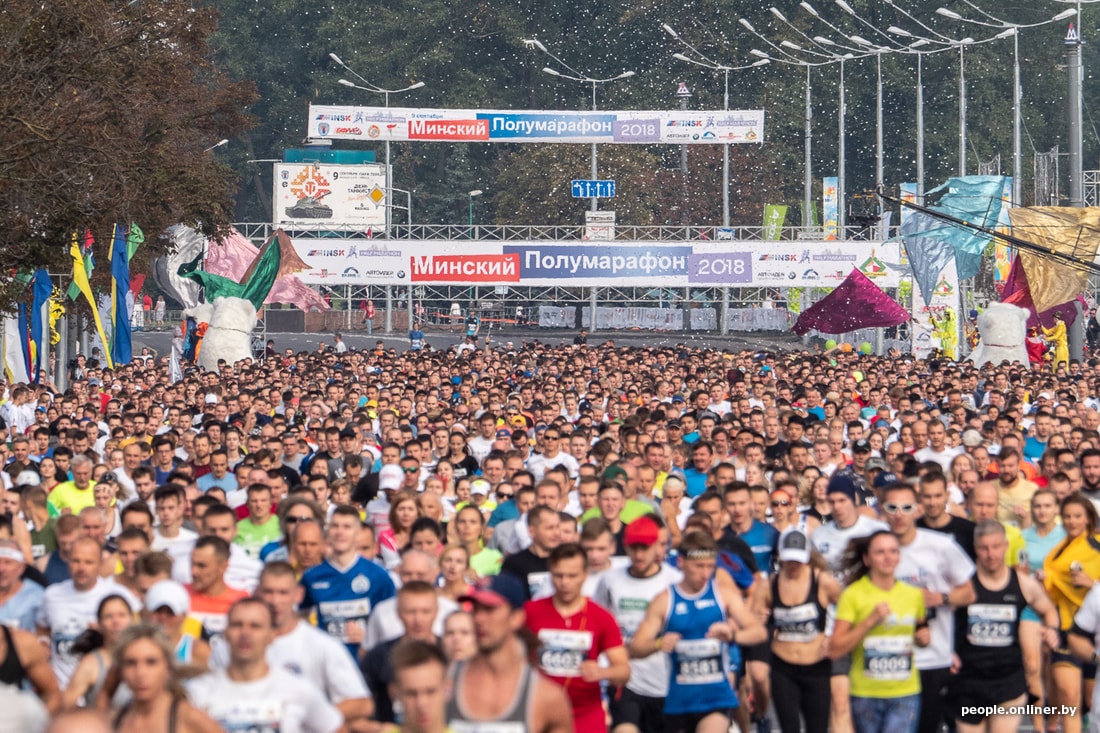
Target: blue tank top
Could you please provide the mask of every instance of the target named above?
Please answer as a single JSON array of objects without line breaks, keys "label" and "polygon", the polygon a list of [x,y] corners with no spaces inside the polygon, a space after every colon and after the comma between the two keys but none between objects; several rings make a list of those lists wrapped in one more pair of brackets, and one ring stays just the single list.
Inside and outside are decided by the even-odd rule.
[{"label": "blue tank top", "polygon": [[68,565],[61,557],[59,551],[54,551],[49,555],[44,573],[47,583],[51,585],[71,579]]},{"label": "blue tank top", "polygon": [[715,590],[713,578],[699,593],[690,596],[682,592],[677,585],[671,586],[669,607],[664,633],[676,632],[681,638],[671,655],[670,683],[663,711],[671,715],[687,714],[725,710],[737,707],[738,701],[726,675],[728,653],[728,644],[714,639],[705,638],[712,624],[726,621],[726,611]]}]

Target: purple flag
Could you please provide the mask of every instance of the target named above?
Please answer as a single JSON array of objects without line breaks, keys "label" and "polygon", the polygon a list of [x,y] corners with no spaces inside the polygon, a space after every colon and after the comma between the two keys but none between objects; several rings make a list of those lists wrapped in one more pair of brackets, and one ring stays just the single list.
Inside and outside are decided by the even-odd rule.
[{"label": "purple flag", "polygon": [[864,328],[885,327],[895,326],[910,320],[910,313],[888,296],[864,274],[854,268],[847,278],[827,296],[803,312],[797,320],[792,329],[796,334],[802,335],[813,329],[829,334],[840,334]]}]

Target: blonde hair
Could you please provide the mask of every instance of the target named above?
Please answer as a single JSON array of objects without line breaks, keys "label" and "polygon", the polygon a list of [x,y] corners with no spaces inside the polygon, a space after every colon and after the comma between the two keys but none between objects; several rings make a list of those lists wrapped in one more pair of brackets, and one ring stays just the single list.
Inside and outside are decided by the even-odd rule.
[{"label": "blonde hair", "polygon": [[169,677],[166,685],[166,689],[174,699],[181,700],[187,699],[185,690],[176,669],[174,649],[166,634],[159,627],[148,624],[137,624],[127,628],[121,633],[113,652],[113,661],[114,669],[118,671],[120,680],[123,667],[122,660],[127,650],[135,643],[142,640],[148,640],[153,642],[161,652],[169,671]]}]

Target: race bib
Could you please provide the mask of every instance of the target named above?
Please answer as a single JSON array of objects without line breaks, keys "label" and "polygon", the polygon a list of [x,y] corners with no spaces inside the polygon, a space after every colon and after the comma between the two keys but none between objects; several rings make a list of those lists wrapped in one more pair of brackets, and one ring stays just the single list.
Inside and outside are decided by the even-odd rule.
[{"label": "race bib", "polygon": [[454,733],[527,733],[526,725],[521,722],[491,722],[469,721],[452,719],[448,723],[448,730]]},{"label": "race bib", "polygon": [[529,592],[533,598],[550,582],[550,574],[547,570],[546,572],[536,572],[527,574],[527,580]]},{"label": "race bib", "polygon": [[360,621],[365,622],[371,611],[371,603],[368,597],[349,601],[343,601],[323,602],[319,604],[319,613],[324,619],[324,625],[326,632],[346,643],[348,643],[347,632],[348,621]]},{"label": "race bib", "polygon": [[676,665],[676,682],[681,685],[701,685],[724,681],[722,643],[716,639],[699,639],[695,640],[681,640],[675,645]]},{"label": "race bib", "polygon": [[624,642],[629,643],[632,639],[644,618],[649,605],[650,601],[644,598],[632,598],[624,597],[618,599],[616,616],[620,626]]},{"label": "race bib", "polygon": [[871,680],[888,681],[904,681],[910,677],[912,665],[911,659],[913,642],[911,636],[870,636],[865,638],[863,643],[864,655],[864,677]]},{"label": "race bib", "polygon": [[221,703],[212,703],[206,712],[228,733],[279,733],[283,728],[283,704],[276,700],[250,700]]},{"label": "race bib", "polygon": [[591,632],[549,629],[543,629],[537,634],[540,642],[539,659],[539,667],[547,675],[559,677],[576,677],[580,675],[580,664],[587,659],[592,646],[593,637]]},{"label": "race bib", "polygon": [[787,642],[808,642],[816,640],[820,633],[817,626],[818,618],[818,610],[814,603],[806,603],[797,606],[784,608],[775,608],[773,612],[773,618],[776,628],[776,640]]},{"label": "race bib", "polygon": [[1017,617],[1017,609],[1014,605],[1000,604],[972,604],[968,607],[967,620],[967,640],[973,645],[982,647],[997,648],[1007,647],[1013,645],[1015,624]]}]

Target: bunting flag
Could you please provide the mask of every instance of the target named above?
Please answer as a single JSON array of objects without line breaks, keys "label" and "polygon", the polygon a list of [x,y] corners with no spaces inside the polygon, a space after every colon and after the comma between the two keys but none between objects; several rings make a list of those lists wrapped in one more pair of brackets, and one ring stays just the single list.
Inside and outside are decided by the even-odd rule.
[{"label": "bunting flag", "polygon": [[[943,221],[923,211],[911,211],[903,218],[901,233],[905,249],[926,306],[930,305],[932,293],[944,267],[950,259],[955,258],[958,277],[962,281],[976,275],[980,267],[982,253],[990,239],[990,235]],[[995,226],[1000,216],[1003,176],[965,176],[951,178],[945,183],[926,194],[926,200],[942,193],[936,202],[926,208],[988,228]]]},{"label": "bunting flag", "polygon": [[17,320],[18,345],[19,353],[19,359],[27,378],[28,384],[32,379],[32,373],[35,380],[37,379],[37,373],[31,360],[30,349],[29,328],[27,306],[25,302],[18,303]]},{"label": "bunting flag", "polygon": [[132,259],[134,254],[138,248],[145,240],[145,236],[136,223],[131,223],[129,232],[126,243],[126,259],[128,264]]},{"label": "bunting flag", "polygon": [[865,328],[886,327],[895,326],[910,320],[909,312],[894,301],[857,268],[853,268],[850,274],[827,296],[802,312],[792,329],[796,334],[803,335],[813,329],[825,334],[839,334]]},{"label": "bunting flag", "polygon": [[[83,244],[80,248],[81,256],[86,276],[89,280],[95,265],[93,254],[94,239],[90,230],[86,230],[84,236],[84,240]],[[76,301],[81,291],[75,280],[70,283],[67,292],[68,296],[71,301]],[[77,235],[74,231],[73,242],[77,242]]]},{"label": "bunting flag", "polygon": [[788,207],[784,205],[765,204],[763,231],[763,240],[768,241],[777,241],[781,239],[782,230]]},{"label": "bunting flag", "polygon": [[108,367],[113,369],[113,364],[108,346],[110,342],[106,338],[103,326],[90,285],[88,273],[85,266],[85,260],[75,232],[72,238],[70,253],[73,259],[73,284],[85,298],[89,304],[97,331],[104,346],[104,354]]},{"label": "bunting flag", "polygon": [[20,338],[19,323],[17,316],[13,315],[6,315],[3,319],[3,352],[5,371],[9,384],[29,383],[29,375],[24,351],[21,346]]},{"label": "bunting flag", "polygon": [[32,282],[33,300],[30,315],[30,336],[31,356],[30,363],[34,365],[33,382],[38,384],[41,371],[48,369],[49,338],[48,325],[50,321],[49,310],[49,301],[53,291],[53,284],[47,270],[39,269],[35,273]]},{"label": "bunting flag", "polygon": [[288,236],[280,228],[269,238],[238,283],[227,277],[201,270],[201,257],[180,266],[178,272],[180,276],[199,282],[204,287],[206,302],[212,302],[219,297],[236,297],[248,300],[260,311],[278,278],[283,275],[308,268],[295,252]]},{"label": "bunting flag", "polygon": [[[1086,262],[1094,261],[1100,239],[1100,208],[1042,207],[1016,207],[1009,210],[1013,236]],[[1085,289],[1090,272],[1083,267],[1075,268],[1020,248],[1018,254],[1029,288],[1035,311],[1042,313],[1073,299]]]},{"label": "bunting flag", "polygon": [[1072,326],[1076,319],[1077,315],[1074,303],[1078,296],[1042,311],[1037,311],[1021,258],[1018,256],[1012,259],[1007,278],[1003,281],[1001,302],[1011,304],[1028,310],[1030,314],[1026,328],[1039,327],[1054,328],[1054,314],[1060,311],[1067,326]]},{"label": "bunting flag", "polygon": [[127,306],[126,297],[130,290],[130,277],[128,257],[127,240],[123,228],[115,224],[110,263],[112,276],[111,307],[110,316],[112,331],[110,346],[111,357],[114,363],[121,365],[129,364],[132,359],[132,350],[130,312]]}]

